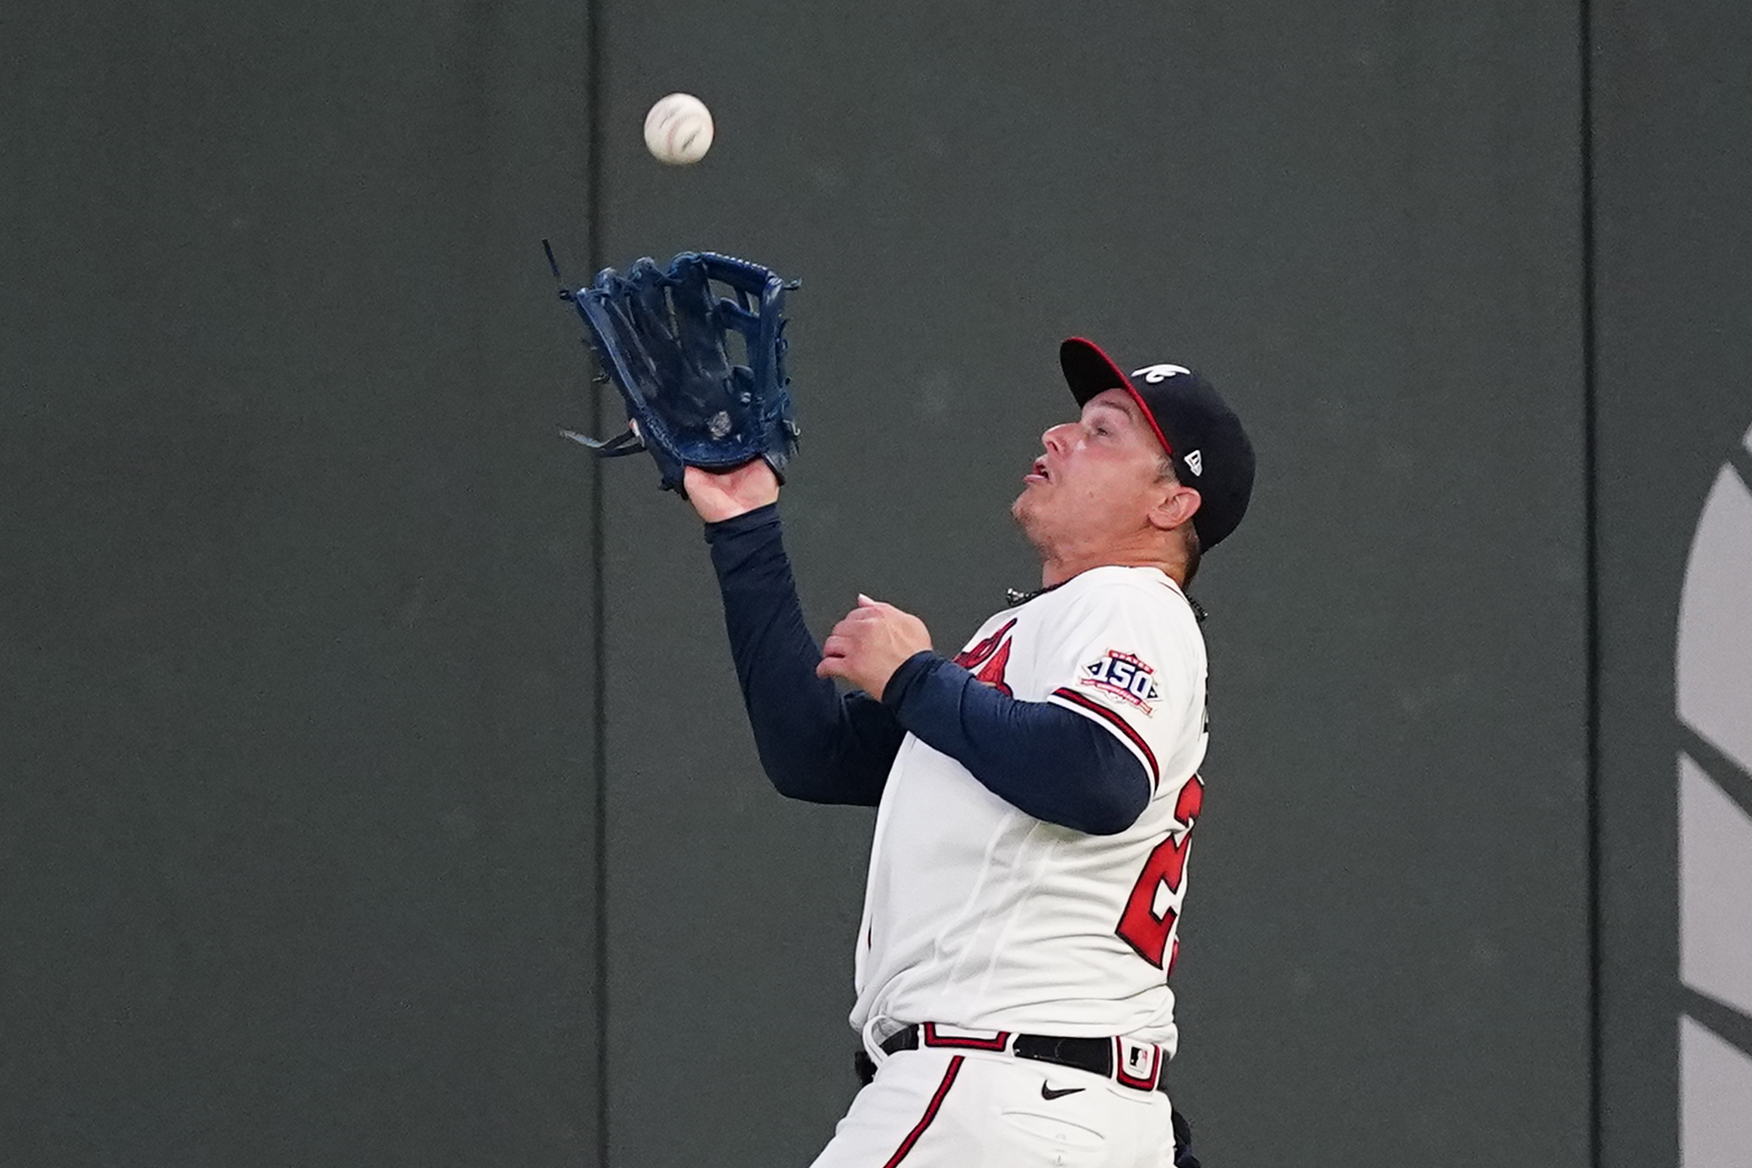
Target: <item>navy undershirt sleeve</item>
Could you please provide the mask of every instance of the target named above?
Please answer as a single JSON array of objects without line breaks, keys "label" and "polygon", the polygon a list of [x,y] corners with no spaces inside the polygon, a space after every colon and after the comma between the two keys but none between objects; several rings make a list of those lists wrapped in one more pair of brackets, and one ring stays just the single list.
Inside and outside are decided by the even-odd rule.
[{"label": "navy undershirt sleeve", "polygon": [[891,711],[861,691],[841,696],[832,680],[817,678],[814,671],[821,658],[820,648],[807,629],[783,544],[777,505],[771,505],[707,527],[705,533],[720,585],[732,654],[762,765],[776,788],[785,796],[818,803],[876,806],[905,732]]},{"label": "navy undershirt sleeve", "polygon": [[913,656],[894,673],[881,703],[858,691],[841,696],[833,682],[814,676],[821,650],[804,623],[774,504],[721,523],[707,524],[705,533],[720,583],[731,650],[762,765],[778,791],[790,797],[815,802],[874,806],[879,800],[891,765],[907,730],[964,765],[990,791],[1036,818],[1092,834],[1114,834],[1131,825],[1149,802],[1150,781],[1142,763],[1113,735],[1087,718],[1050,703],[1018,701],[978,682],[968,671],[928,651]]},{"label": "navy undershirt sleeve", "polygon": [[1152,788],[1147,769],[1115,735],[1083,716],[1053,703],[1018,701],[979,681],[967,670],[931,652],[919,652],[902,664],[886,686],[882,702],[895,713],[901,725],[925,743],[957,760],[991,792],[1035,818],[1091,834],[1115,834],[1132,825],[1148,804]]}]

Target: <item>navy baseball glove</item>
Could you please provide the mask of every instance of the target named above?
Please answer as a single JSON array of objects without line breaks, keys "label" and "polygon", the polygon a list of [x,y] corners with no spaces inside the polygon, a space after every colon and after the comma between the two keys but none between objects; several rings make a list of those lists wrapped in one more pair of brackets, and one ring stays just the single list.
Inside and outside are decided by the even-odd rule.
[{"label": "navy baseball glove", "polygon": [[[568,430],[561,433],[609,458],[648,450],[658,465],[662,487],[683,493],[684,466],[722,472],[763,457],[783,482],[783,468],[796,449],[798,435],[785,371],[784,304],[787,291],[796,287],[759,264],[719,254],[683,252],[662,269],[650,257],[637,260],[625,274],[605,268],[590,286],[559,294],[578,308],[604,374],[626,399],[628,431],[604,442]],[[718,293],[719,284],[735,298]]]}]

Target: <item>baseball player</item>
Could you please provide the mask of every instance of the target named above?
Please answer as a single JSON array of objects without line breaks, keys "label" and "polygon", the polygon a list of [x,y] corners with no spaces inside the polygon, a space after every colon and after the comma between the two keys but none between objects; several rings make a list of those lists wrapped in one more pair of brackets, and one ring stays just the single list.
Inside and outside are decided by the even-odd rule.
[{"label": "baseball player", "polygon": [[1041,586],[988,619],[954,656],[939,655],[923,622],[894,606],[864,597],[819,647],[806,629],[781,539],[777,477],[761,460],[722,474],[687,468],[685,491],[702,518],[722,591],[732,651],[763,766],[781,793],[802,800],[878,807],[855,969],[856,1003],[850,1015],[872,1072],[815,1168],[950,1168],[1100,1165],[1127,1168],[1196,1164],[1166,1093],[1165,1066],[1178,1044],[1170,986],[1192,833],[1202,810],[1207,665],[1197,612],[1183,591],[1201,558],[1240,523],[1252,491],[1254,454],[1237,417],[1197,372],[1162,362],[1125,370],[1088,340],[1063,342],[1059,358],[1080,415],[1046,431],[1012,513],[1042,559]]}]

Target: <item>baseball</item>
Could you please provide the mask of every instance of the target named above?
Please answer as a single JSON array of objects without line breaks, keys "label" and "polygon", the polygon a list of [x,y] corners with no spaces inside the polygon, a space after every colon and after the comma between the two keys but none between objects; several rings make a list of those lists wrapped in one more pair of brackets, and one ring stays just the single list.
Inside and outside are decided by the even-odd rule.
[{"label": "baseball", "polygon": [[713,141],[714,129],[710,112],[702,101],[690,94],[672,93],[662,98],[651,107],[644,122],[644,138],[650,153],[661,162],[672,165],[686,165],[695,163],[705,156]]}]

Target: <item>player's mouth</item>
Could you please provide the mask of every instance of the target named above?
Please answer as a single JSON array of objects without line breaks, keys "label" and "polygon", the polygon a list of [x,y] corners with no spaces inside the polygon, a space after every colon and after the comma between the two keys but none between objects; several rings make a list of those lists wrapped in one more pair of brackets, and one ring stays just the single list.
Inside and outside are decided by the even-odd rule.
[{"label": "player's mouth", "polygon": [[1035,461],[1030,472],[1024,477],[1024,481],[1029,483],[1051,481],[1044,458]]}]

